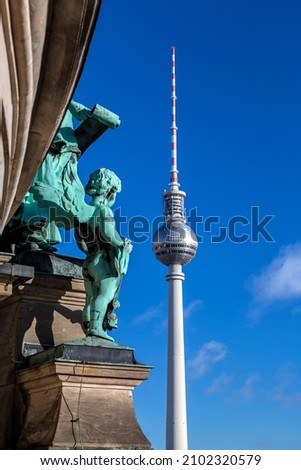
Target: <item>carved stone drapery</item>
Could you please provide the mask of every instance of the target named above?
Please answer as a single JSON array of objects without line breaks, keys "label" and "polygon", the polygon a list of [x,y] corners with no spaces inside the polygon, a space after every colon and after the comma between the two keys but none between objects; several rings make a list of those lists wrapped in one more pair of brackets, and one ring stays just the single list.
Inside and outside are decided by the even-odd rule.
[{"label": "carved stone drapery", "polygon": [[1,63],[0,86],[0,233],[20,204],[49,148],[68,105],[82,70],[101,4],[101,0],[2,0],[0,4],[0,47]]}]

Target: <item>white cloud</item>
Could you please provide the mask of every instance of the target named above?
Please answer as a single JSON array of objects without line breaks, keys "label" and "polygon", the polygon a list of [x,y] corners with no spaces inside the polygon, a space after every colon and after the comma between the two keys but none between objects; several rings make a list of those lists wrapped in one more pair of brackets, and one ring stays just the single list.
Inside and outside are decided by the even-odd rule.
[{"label": "white cloud", "polygon": [[200,299],[195,299],[187,305],[187,306],[184,310],[184,318],[186,319],[190,317],[192,313],[193,313],[199,309],[203,306],[203,301]]},{"label": "white cloud", "polygon": [[240,393],[242,397],[245,401],[249,401],[253,398],[254,392],[254,384],[260,381],[260,377],[257,373],[253,373],[255,374],[252,374],[246,379],[244,384],[240,391]]},{"label": "white cloud", "polygon": [[233,376],[230,375],[225,373],[221,373],[218,377],[214,379],[211,385],[206,390],[207,395],[212,395],[225,392],[228,386],[233,380]]},{"label": "white cloud", "polygon": [[163,304],[164,303],[161,303],[157,306],[152,306],[142,313],[138,315],[133,319],[132,324],[135,325],[142,323],[148,322],[160,316],[162,312]]},{"label": "white cloud", "polygon": [[204,344],[200,349],[192,360],[190,360],[188,364],[191,368],[193,372],[194,377],[201,377],[210,369],[213,364],[218,362],[222,360],[226,357],[228,351],[226,345],[215,340],[211,340],[211,341]]},{"label": "white cloud", "polygon": [[270,264],[263,268],[260,274],[251,278],[249,287],[253,297],[253,306],[250,312],[250,317],[257,318],[263,313],[265,309],[276,302],[280,302],[301,299],[301,243],[295,243],[282,248],[277,256]]},{"label": "white cloud", "polygon": [[275,375],[275,386],[271,390],[267,392],[267,397],[269,401],[277,402],[281,404],[285,407],[293,408],[301,405],[301,394],[300,377],[298,369],[293,363],[288,363],[278,369]]}]

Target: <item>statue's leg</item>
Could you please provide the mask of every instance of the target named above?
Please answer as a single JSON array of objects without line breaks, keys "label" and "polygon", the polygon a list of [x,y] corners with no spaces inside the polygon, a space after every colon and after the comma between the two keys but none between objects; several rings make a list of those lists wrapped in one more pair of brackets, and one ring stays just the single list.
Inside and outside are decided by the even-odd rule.
[{"label": "statue's leg", "polygon": [[90,312],[90,321],[89,336],[96,336],[113,341],[115,340],[107,334],[103,327],[104,320],[107,310],[109,304],[113,299],[116,288],[116,278],[109,278],[101,281],[96,295],[91,299]]},{"label": "statue's leg", "polygon": [[94,292],[93,291],[93,286],[90,280],[89,279],[85,279],[84,284],[85,285],[86,297],[85,305],[83,310],[82,317],[83,324],[84,330],[86,334],[89,332],[90,324],[90,310],[91,300],[93,297]]}]

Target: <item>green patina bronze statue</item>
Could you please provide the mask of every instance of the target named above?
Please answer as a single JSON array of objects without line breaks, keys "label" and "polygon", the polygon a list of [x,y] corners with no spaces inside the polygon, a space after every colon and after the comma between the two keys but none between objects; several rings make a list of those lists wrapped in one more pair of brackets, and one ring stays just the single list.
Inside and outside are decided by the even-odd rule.
[{"label": "green patina bronze statue", "polygon": [[[115,311],[119,306],[118,295],[123,276],[126,272],[132,247],[130,240],[121,238],[117,231],[113,213],[111,208],[115,201],[117,192],[121,191],[121,180],[111,171],[103,168],[92,173],[85,191],[77,172],[77,162],[84,151],[109,128],[116,128],[120,123],[119,117],[99,105],[90,109],[72,100],[57,134],[29,190],[16,213],[6,227],[0,240],[0,251],[11,251],[12,244],[16,244],[16,254],[22,254],[25,250],[51,252],[56,251],[55,244],[62,242],[58,227],[62,226],[68,230],[74,227],[76,240],[79,247],[86,255],[83,265],[83,272],[86,294],[86,300],[83,312],[83,324],[86,335],[114,341],[106,332],[117,327],[117,317]],[[73,126],[73,117],[82,122],[77,128]],[[85,192],[92,197],[90,204],[85,203]]]},{"label": "green patina bronze statue", "polygon": [[[10,251],[13,243],[16,247],[16,252],[27,250],[40,250],[50,252],[56,251],[55,245],[61,242],[61,238],[58,227],[63,227],[68,230],[74,227],[76,220],[85,220],[89,215],[89,207],[85,202],[85,191],[77,172],[77,163],[83,152],[99,137],[109,128],[119,127],[120,121],[117,115],[98,105],[94,106],[91,110],[85,106],[72,100],[70,104],[55,138],[42,164],[35,177],[31,187],[27,193],[14,216],[6,226],[0,241],[0,251]],[[74,127],[73,118],[83,122],[78,127]]]},{"label": "green patina bronze statue", "polygon": [[[63,218],[65,227],[71,229],[73,218],[84,212],[85,208],[84,198],[85,194],[84,188],[78,176],[77,169],[78,160],[81,154],[74,131],[73,117],[80,121],[87,119],[91,114],[91,110],[75,101],[71,101],[57,134],[41,166],[36,174],[33,182],[20,208],[20,222],[27,227],[30,233],[25,232],[24,248],[34,250],[38,249],[49,252],[56,251],[55,245],[61,242],[61,238],[58,227]],[[17,240],[17,246],[22,241]]]},{"label": "green patina bronze statue", "polygon": [[117,193],[121,191],[121,180],[111,171],[103,168],[92,173],[86,188],[86,193],[92,197],[90,206],[93,210],[88,221],[84,223],[79,223],[75,232],[78,246],[87,256],[84,262],[83,271],[86,293],[86,302],[83,313],[83,321],[86,334],[90,336],[96,336],[110,340],[114,340],[106,332],[117,327],[117,317],[114,309],[119,308],[118,294],[123,276],[127,270],[132,245],[129,239],[123,239],[117,232],[113,213],[111,208],[115,202]]},{"label": "green patina bronze statue", "polygon": [[48,207],[49,203],[58,210],[58,214],[79,215],[84,209],[84,199],[85,195],[84,188],[78,176],[77,169],[78,160],[81,154],[75,134],[73,122],[73,117],[80,121],[87,119],[91,114],[91,110],[74,101],[71,101],[60,128],[46,157],[36,175],[30,190],[40,207],[44,205]]}]

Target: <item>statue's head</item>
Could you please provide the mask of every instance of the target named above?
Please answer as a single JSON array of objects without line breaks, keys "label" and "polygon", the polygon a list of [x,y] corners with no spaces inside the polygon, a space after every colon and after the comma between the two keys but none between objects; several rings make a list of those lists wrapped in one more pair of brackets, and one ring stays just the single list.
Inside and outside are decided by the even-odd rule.
[{"label": "statue's head", "polygon": [[121,191],[121,181],[113,171],[103,168],[94,171],[91,175],[85,189],[86,193],[91,196],[103,196],[109,201],[115,198],[116,193]]}]

